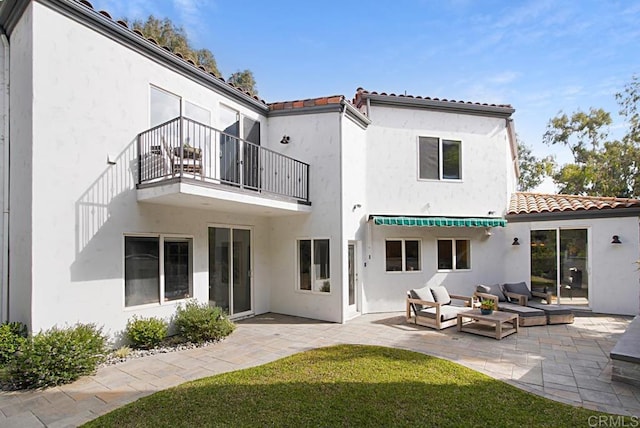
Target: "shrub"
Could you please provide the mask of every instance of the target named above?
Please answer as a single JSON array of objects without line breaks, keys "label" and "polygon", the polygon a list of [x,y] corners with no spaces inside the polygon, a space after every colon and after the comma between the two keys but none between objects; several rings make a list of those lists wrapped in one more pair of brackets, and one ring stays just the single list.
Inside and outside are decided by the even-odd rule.
[{"label": "shrub", "polygon": [[24,388],[36,388],[63,384],[71,382],[82,376],[94,373],[98,365],[104,358],[106,339],[101,329],[92,324],[77,324],[73,327],[61,328],[55,327],[37,334],[22,344],[7,368],[8,381],[15,387]]},{"label": "shrub", "polygon": [[166,338],[168,329],[168,324],[164,319],[153,317],[145,318],[134,316],[128,320],[125,332],[127,337],[135,349],[136,348],[148,349],[154,347],[161,343]]},{"label": "shrub", "polygon": [[18,322],[5,322],[0,325],[0,365],[5,365],[13,358],[14,354],[22,344],[26,342],[26,338],[29,333],[25,324]]},{"label": "shrub", "polygon": [[126,359],[130,354],[132,349],[128,346],[123,346],[117,349],[118,350],[113,351],[113,355],[118,358],[122,359]]},{"label": "shrub", "polygon": [[224,312],[220,307],[210,307],[207,303],[199,304],[196,300],[192,300],[186,303],[185,307],[179,306],[177,309],[174,321],[178,334],[183,337],[188,341],[198,343],[213,340],[218,340],[231,334],[235,330],[235,325],[228,318]]}]

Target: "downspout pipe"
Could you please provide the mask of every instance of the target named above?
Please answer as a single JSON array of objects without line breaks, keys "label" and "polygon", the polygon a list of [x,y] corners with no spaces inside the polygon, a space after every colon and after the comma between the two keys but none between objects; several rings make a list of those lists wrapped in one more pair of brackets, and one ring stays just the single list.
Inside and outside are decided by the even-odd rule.
[{"label": "downspout pipe", "polygon": [[[340,228],[339,232],[340,240],[340,253],[342,257],[345,249],[343,244],[345,215],[343,203],[344,202],[343,193],[344,186],[343,161],[344,152],[343,154],[343,123],[347,108],[346,100],[342,100],[342,110],[339,117],[339,148],[338,146],[339,154],[338,158],[339,160],[339,171],[340,193],[339,191],[340,199],[339,203],[340,209]],[[340,307],[341,313],[340,318],[343,325],[346,321],[345,308],[344,277],[344,265],[342,265],[341,273],[342,293],[341,292]],[[342,262],[344,262],[344,257],[342,258]]]},{"label": "downspout pipe", "polygon": [[9,146],[10,141],[9,134],[9,113],[10,87],[9,83],[10,63],[10,50],[9,41],[3,29],[0,29],[0,39],[2,44],[3,54],[3,78],[1,83],[1,87],[3,104],[2,120],[0,132],[0,137],[3,149],[2,155],[3,169],[3,186],[2,190],[3,194],[2,221],[2,263],[1,296],[2,306],[0,309],[2,316],[2,321],[9,321],[9,211],[9,183],[10,177],[9,170],[10,166],[9,157],[10,153]]}]

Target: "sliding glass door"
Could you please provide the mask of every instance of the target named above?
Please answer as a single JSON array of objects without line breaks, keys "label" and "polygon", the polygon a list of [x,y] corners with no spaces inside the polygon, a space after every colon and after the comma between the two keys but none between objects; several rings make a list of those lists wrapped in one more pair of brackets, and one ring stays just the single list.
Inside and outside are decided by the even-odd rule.
[{"label": "sliding glass door", "polygon": [[555,297],[555,302],[576,305],[589,306],[589,290],[588,269],[589,265],[588,234],[588,229],[551,229],[547,230],[531,230],[531,282],[532,290],[541,291],[551,291]]},{"label": "sliding glass door", "polygon": [[250,229],[223,227],[209,227],[209,298],[211,306],[220,306],[231,315],[239,315],[252,312],[251,255],[251,233]]}]

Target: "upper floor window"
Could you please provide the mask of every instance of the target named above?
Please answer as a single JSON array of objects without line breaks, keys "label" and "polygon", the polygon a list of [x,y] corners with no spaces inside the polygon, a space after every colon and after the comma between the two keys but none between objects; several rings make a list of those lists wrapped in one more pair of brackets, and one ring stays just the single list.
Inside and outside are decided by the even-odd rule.
[{"label": "upper floor window", "polygon": [[419,179],[445,180],[457,180],[461,179],[461,141],[441,139],[436,137],[419,137],[418,151],[419,151]]},{"label": "upper floor window", "polygon": [[181,115],[181,97],[154,86],[150,86],[150,126],[153,127],[174,119]]}]

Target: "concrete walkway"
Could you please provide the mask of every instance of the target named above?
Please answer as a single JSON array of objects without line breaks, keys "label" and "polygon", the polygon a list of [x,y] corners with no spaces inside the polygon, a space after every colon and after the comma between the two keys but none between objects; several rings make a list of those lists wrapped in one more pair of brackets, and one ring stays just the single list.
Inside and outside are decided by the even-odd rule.
[{"label": "concrete walkway", "polygon": [[371,344],[407,349],[452,360],[528,391],[565,403],[617,414],[640,415],[640,388],[610,381],[611,363],[608,354],[631,320],[627,317],[604,316],[576,317],[575,324],[522,328],[519,333],[499,340],[458,332],[454,327],[441,331],[406,324],[401,313],[364,315],[343,325],[273,314],[267,314],[239,322],[237,331],[223,342],[209,347],[152,356],[100,369],[96,375],[84,378],[72,384],[40,391],[0,392],[0,427],[59,427],[76,426],[149,394],[194,379],[258,365],[309,349],[341,343]]}]

